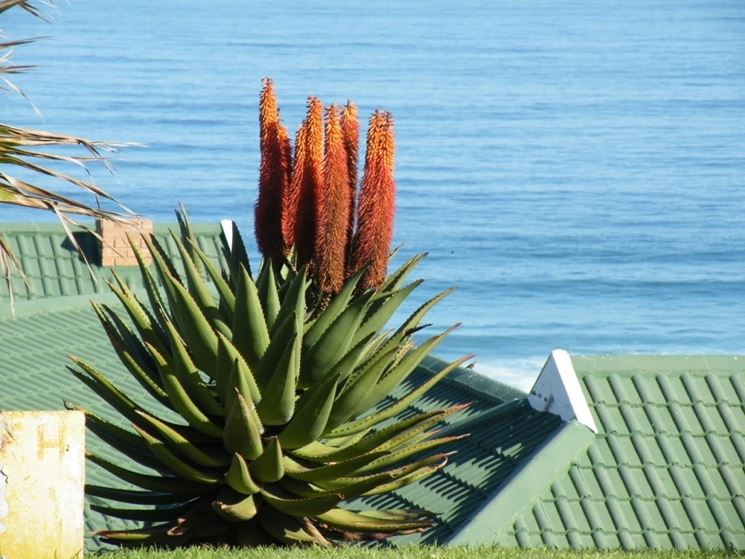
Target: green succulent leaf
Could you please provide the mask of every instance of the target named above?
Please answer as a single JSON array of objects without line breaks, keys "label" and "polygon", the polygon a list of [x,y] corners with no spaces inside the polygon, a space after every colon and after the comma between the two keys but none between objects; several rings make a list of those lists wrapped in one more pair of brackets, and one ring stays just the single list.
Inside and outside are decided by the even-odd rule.
[{"label": "green succulent leaf", "polygon": [[373,334],[385,326],[398,308],[417,287],[423,283],[423,280],[418,280],[403,288],[393,292],[382,301],[377,302],[370,310],[367,314],[363,323],[356,333],[353,342],[357,342],[369,335]]},{"label": "green succulent leaf", "polygon": [[433,522],[431,518],[427,518],[422,514],[415,513],[401,518],[380,518],[373,515],[379,511],[370,511],[366,514],[345,509],[337,508],[319,515],[319,520],[331,527],[343,532],[347,531],[379,534],[380,533],[401,533],[422,531],[432,526]]},{"label": "green succulent leaf", "polygon": [[[306,352],[303,361],[303,365],[311,379],[315,381],[322,380],[333,367],[347,352],[355,339],[369,304],[368,298],[362,297],[351,303],[333,322],[321,336],[317,343],[312,346],[306,346]],[[362,336],[360,341],[366,337]]]},{"label": "green succulent leaf", "polygon": [[260,525],[274,540],[286,545],[329,545],[330,542],[310,526],[308,521],[293,515],[284,513],[272,506],[262,507],[262,512],[257,517]]},{"label": "green succulent leaf", "polygon": [[258,512],[257,506],[253,496],[239,493],[230,489],[227,489],[222,491],[218,497],[211,504],[214,510],[221,516],[232,522],[241,522],[250,520],[255,517]]},{"label": "green succulent leaf", "polygon": [[[193,496],[197,496],[201,493],[196,490],[195,484],[191,484],[191,489],[188,494],[182,493],[171,493],[146,490],[147,491],[116,488],[86,484],[85,487],[85,494],[89,496],[96,497],[118,502],[143,505],[177,505],[191,500]],[[208,488],[202,490],[202,492],[213,491],[211,487],[203,486]]]},{"label": "green succulent leaf", "polygon": [[235,399],[229,409],[223,433],[225,448],[231,452],[240,454],[248,460],[254,460],[263,453],[263,444],[261,438],[263,428],[253,404],[244,399],[244,398],[236,388],[235,393]]},{"label": "green succulent leaf", "polygon": [[93,504],[90,505],[90,509],[101,514],[108,516],[125,520],[131,520],[147,522],[160,522],[172,520],[190,510],[194,505],[193,500],[179,505],[159,508],[149,508],[145,509],[141,508],[136,509],[112,507]]},{"label": "green succulent leaf", "polygon": [[339,381],[339,377],[329,377],[324,381],[318,383],[309,389],[299,398],[294,415],[287,425],[282,430],[279,436],[279,440],[285,449],[292,449],[304,446],[320,438],[326,428],[334,402]]},{"label": "green succulent leaf", "polygon": [[189,292],[205,314],[214,318],[219,316],[217,303],[211,294],[192,254],[193,250],[193,244],[189,242],[188,246],[170,230],[170,236],[181,256],[181,260],[184,267],[184,274],[186,279]]},{"label": "green succulent leaf", "polygon": [[307,468],[298,463],[288,456],[284,456],[285,464],[285,470],[288,476],[296,480],[315,483],[321,481],[326,481],[349,475],[356,474],[360,468],[365,466],[372,461],[385,455],[385,452],[375,452],[356,457],[345,461],[339,461],[335,463],[314,468]]},{"label": "green succulent leaf", "polygon": [[284,425],[292,419],[295,407],[296,389],[299,372],[301,344],[301,340],[296,329],[297,325],[293,315],[285,320],[292,323],[294,332],[280,357],[273,374],[263,392],[263,398],[256,408],[264,425]]},{"label": "green succulent leaf", "polygon": [[216,360],[217,352],[217,335],[207,318],[192,297],[180,282],[171,276],[165,276],[166,287],[174,302],[172,306],[179,332],[190,348],[193,360],[200,369],[209,370]]},{"label": "green succulent leaf", "polygon": [[319,315],[305,334],[305,341],[306,347],[313,347],[317,344],[321,337],[341,313],[348,307],[357,286],[364,273],[364,268],[356,273],[345,282],[342,289],[338,295],[334,297],[325,309]]},{"label": "green succulent leaf", "polygon": [[169,363],[164,356],[158,353],[156,349],[146,344],[150,352],[154,357],[161,376],[161,380],[172,406],[185,420],[199,432],[219,438],[223,434],[220,426],[204,413],[192,399]]},{"label": "green succulent leaf", "polygon": [[232,341],[248,363],[252,370],[257,369],[260,362],[269,345],[269,332],[260,299],[258,290],[245,268],[241,266],[238,273],[233,321],[232,325],[233,336]]},{"label": "green succulent leaf", "polygon": [[230,457],[223,452],[206,452],[196,443],[185,436],[183,430],[179,430],[171,426],[154,416],[143,411],[138,411],[138,413],[162,442],[177,454],[186,460],[190,461],[198,466],[202,466],[210,468],[218,468],[226,465],[230,463]]},{"label": "green succulent leaf", "polygon": [[277,437],[271,437],[266,444],[263,452],[252,463],[250,467],[252,475],[261,482],[266,483],[273,483],[280,480],[284,475],[284,468],[283,453],[281,445]]},{"label": "green succulent leaf", "polygon": [[153,453],[163,464],[177,475],[186,480],[196,483],[208,485],[220,484],[221,476],[214,471],[203,469],[195,466],[182,459],[169,449],[166,444],[139,427],[134,426],[138,433],[143,437]]},{"label": "green succulent leaf", "polygon": [[314,516],[330,510],[336,506],[344,497],[339,494],[324,495],[319,497],[313,497],[297,499],[278,494],[271,490],[264,488],[260,493],[262,498],[269,507],[273,508],[282,513],[296,517]]},{"label": "green succulent leaf", "polygon": [[157,400],[167,406],[169,405],[167,396],[160,383],[160,379],[153,359],[142,342],[121,320],[114,312],[102,305],[92,302],[92,306],[110,341],[120,360],[136,380]]},{"label": "green succulent leaf", "polygon": [[94,453],[89,452],[85,454],[88,460],[121,479],[137,487],[157,492],[181,495],[181,499],[186,499],[193,493],[194,485],[191,481],[180,477],[144,474],[116,464]]},{"label": "green succulent leaf", "polygon": [[173,325],[169,322],[167,326],[171,344],[171,351],[170,360],[166,355],[168,369],[173,372],[190,397],[205,414],[220,417],[225,415],[224,409],[200,375],[200,373],[192,359],[185,344]]},{"label": "green succulent leaf", "polygon": [[428,255],[427,251],[413,256],[406,261],[385,280],[379,289],[383,291],[390,291],[398,289],[403,283],[416,266],[418,266]]},{"label": "green succulent leaf", "polygon": [[407,408],[413,402],[424,394],[433,387],[446,376],[466,361],[474,357],[470,355],[459,359],[449,364],[422,384],[409,392],[402,398],[396,402],[375,413],[352,422],[344,424],[325,434],[325,436],[330,437],[346,436],[366,430],[393,417]]},{"label": "green succulent leaf", "polygon": [[231,488],[240,493],[246,495],[252,495],[260,491],[260,486],[253,479],[246,461],[240,453],[234,453],[230,467],[226,475],[226,482]]},{"label": "green succulent leaf", "polygon": [[[219,352],[223,352],[222,360],[230,363],[229,367],[224,370],[217,373],[218,376],[229,370],[229,375],[227,381],[228,394],[231,394],[233,388],[237,388],[246,400],[256,404],[261,401],[261,394],[251,369],[240,353],[235,347],[232,342],[223,335],[218,332]],[[230,403],[230,396],[225,399],[226,405]]]},{"label": "green succulent leaf", "polygon": [[280,310],[281,304],[276,282],[274,267],[271,261],[265,260],[261,269],[256,284],[264,311],[267,327],[273,331],[278,314]]},{"label": "green succulent leaf", "polygon": [[230,316],[234,315],[236,297],[221,271],[197,244],[191,244],[191,248],[207,272],[212,282],[215,286],[219,294],[221,301],[225,306],[227,311],[227,315]]}]

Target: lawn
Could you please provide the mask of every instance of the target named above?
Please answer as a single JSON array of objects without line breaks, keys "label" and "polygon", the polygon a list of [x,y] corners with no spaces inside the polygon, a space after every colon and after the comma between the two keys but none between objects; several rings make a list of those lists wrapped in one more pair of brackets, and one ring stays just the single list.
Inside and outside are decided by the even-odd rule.
[{"label": "lawn", "polygon": [[190,548],[174,551],[160,551],[140,550],[118,551],[96,555],[110,559],[478,559],[666,559],[714,559],[734,557],[745,557],[743,553],[706,551],[690,552],[626,552],[622,551],[602,552],[595,551],[579,552],[538,549],[506,549],[486,547],[468,548],[464,547],[446,548],[421,546],[398,549],[384,550],[361,549],[354,547],[326,549],[320,548],[302,548],[288,549],[268,547],[244,550],[229,550],[217,548]]}]

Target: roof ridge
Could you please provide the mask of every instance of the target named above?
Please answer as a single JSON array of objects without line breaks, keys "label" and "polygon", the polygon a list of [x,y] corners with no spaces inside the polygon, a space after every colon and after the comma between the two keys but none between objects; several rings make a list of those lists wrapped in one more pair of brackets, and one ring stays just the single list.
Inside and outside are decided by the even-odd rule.
[{"label": "roof ridge", "polygon": [[89,309],[91,301],[108,304],[115,303],[119,301],[114,293],[100,292],[88,294],[59,296],[16,301],[14,311],[7,302],[0,299],[0,321],[7,320],[21,319],[41,314],[49,315],[67,311],[77,311]]},{"label": "roof ridge", "polygon": [[[745,354],[673,354],[615,354],[593,355],[572,355],[572,359],[579,377],[597,377],[606,378],[613,375],[621,377],[638,376],[659,376],[662,370],[666,376],[682,377],[686,375],[703,376],[710,374],[717,376],[724,376],[745,370]],[[619,370],[619,362],[622,366]],[[675,364],[675,368],[670,367]]]},{"label": "roof ridge", "polygon": [[487,545],[492,543],[494,535],[501,533],[510,526],[519,515],[539,501],[542,494],[549,485],[564,474],[578,456],[586,450],[595,439],[595,435],[589,428],[575,420],[564,424],[530,455],[524,458],[521,464],[496,490],[492,497],[483,504],[470,519],[463,522],[460,528],[447,543],[448,546],[463,545]]},{"label": "roof ridge", "polygon": [[[475,392],[489,397],[494,400],[497,405],[513,400],[525,398],[527,394],[519,389],[491,378],[483,374],[465,367],[458,367],[444,378],[440,383],[447,384],[455,384],[471,392]],[[421,367],[433,374],[440,370],[450,362],[428,354],[421,363]]]}]

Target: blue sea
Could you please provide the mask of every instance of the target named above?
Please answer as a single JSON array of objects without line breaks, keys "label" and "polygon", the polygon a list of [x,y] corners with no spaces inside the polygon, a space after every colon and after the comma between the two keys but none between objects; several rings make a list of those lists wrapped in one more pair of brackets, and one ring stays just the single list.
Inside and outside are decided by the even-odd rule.
[{"label": "blue sea", "polygon": [[[325,103],[356,101],[363,117],[382,107],[396,116],[398,205],[395,238],[403,256],[429,251],[418,273],[428,281],[418,290],[415,304],[451,285],[459,288],[430,315],[435,328],[464,323],[438,351],[447,358],[475,352],[480,371],[528,387],[551,349],[564,348],[575,354],[640,353],[744,353],[745,347],[745,3],[740,0],[521,1],[469,0],[263,2],[167,0],[111,2],[72,0],[49,12],[49,26],[15,9],[0,16],[0,27],[12,38],[47,35],[36,44],[18,48],[15,62],[39,65],[36,70],[15,80],[44,115],[42,122],[23,97],[2,95],[0,121],[145,146],[127,148],[114,155],[115,177],[93,168],[96,180],[134,210],[159,221],[173,221],[173,207],[182,199],[196,222],[233,218],[251,235],[258,166],[257,101],[262,76],[274,77],[285,122],[293,131],[303,117],[306,95],[318,95]],[[2,208],[1,220],[55,219],[51,216]]]}]

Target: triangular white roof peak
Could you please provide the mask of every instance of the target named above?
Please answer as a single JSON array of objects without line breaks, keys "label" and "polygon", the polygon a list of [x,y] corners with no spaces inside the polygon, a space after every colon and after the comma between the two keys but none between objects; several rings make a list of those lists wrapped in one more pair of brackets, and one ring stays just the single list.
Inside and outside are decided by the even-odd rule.
[{"label": "triangular white roof peak", "polygon": [[552,351],[528,396],[528,402],[534,409],[559,415],[565,421],[576,420],[597,434],[598,430],[595,422],[575,371],[569,353],[564,350],[558,349]]},{"label": "triangular white roof peak", "polygon": [[229,219],[222,219],[220,222],[221,230],[227,241],[228,246],[232,249],[233,243],[233,221]]}]

